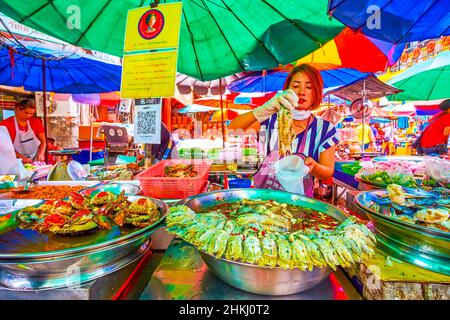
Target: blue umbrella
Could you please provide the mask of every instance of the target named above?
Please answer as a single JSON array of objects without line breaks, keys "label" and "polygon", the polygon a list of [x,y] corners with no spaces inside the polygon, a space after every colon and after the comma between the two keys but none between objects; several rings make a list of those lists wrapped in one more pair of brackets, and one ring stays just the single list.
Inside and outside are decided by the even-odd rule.
[{"label": "blue umbrella", "polygon": [[[59,93],[91,93],[120,91],[121,66],[104,62],[83,52],[82,49],[72,46],[68,47],[61,45],[31,41],[5,43],[4,39],[0,45],[0,84],[9,86],[22,87],[26,90],[33,91],[43,91],[44,98],[48,90]],[[45,136],[47,137],[47,114],[46,99],[43,99],[44,123]],[[48,152],[45,156],[48,161]]]},{"label": "blue umbrella", "polygon": [[448,0],[423,0],[419,1],[403,0],[330,0],[328,10],[336,19],[354,30],[360,29],[365,34],[371,37],[394,43],[404,43],[414,41],[418,41],[435,38],[450,34],[450,22],[449,5]]},{"label": "blue umbrella", "polygon": [[[246,76],[231,83],[228,87],[229,91],[242,92],[265,92],[282,90],[283,86],[288,74],[287,72],[269,71],[266,76],[263,76],[261,72],[252,72]],[[371,73],[363,73],[354,69],[340,68],[341,69],[322,70],[320,72],[324,81],[324,88],[337,87],[343,86],[366,77]]]},{"label": "blue umbrella", "polygon": [[[23,41],[22,44],[26,47],[18,46],[3,46],[0,50],[0,84],[9,86],[22,87],[26,90],[31,91],[50,91],[60,93],[92,93],[120,91],[121,66],[117,64],[107,63],[93,56],[83,52],[78,48],[75,52],[74,46],[70,49],[54,44],[29,41],[31,42]],[[43,64],[45,64],[45,73],[46,85],[44,89],[43,76]]]}]

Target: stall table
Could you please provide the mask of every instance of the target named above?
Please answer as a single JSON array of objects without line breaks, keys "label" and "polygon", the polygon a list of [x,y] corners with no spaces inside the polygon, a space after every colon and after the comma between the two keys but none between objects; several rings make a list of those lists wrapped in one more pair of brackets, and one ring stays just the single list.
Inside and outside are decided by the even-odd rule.
[{"label": "stall table", "polygon": [[193,300],[220,300],[224,299],[237,300],[260,299],[284,299],[305,300],[312,299],[335,300],[348,299],[361,300],[361,296],[342,271],[334,271],[328,278],[312,289],[296,294],[285,296],[267,296],[254,294],[243,291],[230,286],[219,279],[209,270],[201,258],[196,248],[184,241],[175,239],[168,248],[140,297],[141,300],[163,300],[178,299],[182,300],[186,299]]},{"label": "stall table", "polygon": [[376,249],[375,253],[372,258],[356,266],[349,273],[357,278],[362,285],[363,289],[363,298],[373,300],[405,300],[409,299],[416,300],[450,300],[450,276],[445,275],[430,271],[397,259],[390,257],[382,251]]},{"label": "stall table", "polygon": [[154,269],[154,256],[152,251],[148,250],[141,258],[125,267],[110,274],[77,286],[55,289],[41,290],[18,291],[0,288],[0,296],[2,300],[96,300],[109,300],[132,299],[138,299],[142,289],[141,284],[145,283],[151,278],[151,273]]},{"label": "stall table", "polygon": [[[358,191],[362,187],[359,182],[355,178],[355,177],[349,174],[342,171],[342,164],[348,163],[343,161],[344,162],[336,162],[335,166],[335,170],[333,175],[332,198],[332,205],[336,205],[339,198],[340,198],[345,194],[347,190],[352,191]],[[345,188],[339,195],[338,191],[338,187]]]}]

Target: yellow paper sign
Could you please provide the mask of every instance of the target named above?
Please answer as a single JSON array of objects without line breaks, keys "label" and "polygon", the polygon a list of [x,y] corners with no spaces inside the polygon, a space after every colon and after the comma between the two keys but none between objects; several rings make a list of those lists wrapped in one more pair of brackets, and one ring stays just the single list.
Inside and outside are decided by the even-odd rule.
[{"label": "yellow paper sign", "polygon": [[121,92],[121,98],[163,97],[172,97],[174,93],[176,76],[177,54],[176,50],[175,51],[161,52],[127,55],[123,57]]},{"label": "yellow paper sign", "polygon": [[178,48],[179,40],[179,33],[181,20],[182,2],[167,4],[161,4],[154,8],[149,7],[133,9],[128,11],[127,21],[125,35],[124,48],[124,52],[144,50],[151,50],[165,48]]}]

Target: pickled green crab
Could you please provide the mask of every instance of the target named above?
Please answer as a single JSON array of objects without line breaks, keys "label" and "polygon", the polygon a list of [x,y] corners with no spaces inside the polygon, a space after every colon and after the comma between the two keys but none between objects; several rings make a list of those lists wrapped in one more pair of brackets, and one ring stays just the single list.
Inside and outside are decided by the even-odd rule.
[{"label": "pickled green crab", "polygon": [[118,211],[115,216],[114,220],[116,224],[120,226],[127,225],[131,225],[139,228],[143,228],[148,226],[154,223],[159,220],[161,216],[157,206],[154,202],[149,199],[144,198],[140,198],[131,203],[128,207]]},{"label": "pickled green crab", "polygon": [[[196,213],[187,206],[176,206],[171,208],[166,220],[169,232],[173,233],[196,246],[200,249],[218,258],[224,256],[227,260],[239,261],[264,267],[271,268],[280,267],[286,269],[296,268],[310,271],[315,267],[330,267],[335,270],[339,266],[348,267],[370,256],[376,243],[375,237],[367,227],[359,223],[356,218],[349,218],[334,228],[302,229],[291,231],[290,227],[295,219],[271,202],[266,206],[261,206],[260,202],[251,200],[241,200],[235,210],[226,215],[219,212]],[[280,212],[278,218],[275,212]],[[254,203],[256,207],[249,207]]]},{"label": "pickled green crab", "polygon": [[92,199],[76,193],[71,193],[67,200],[47,201],[39,207],[28,207],[23,209],[18,212],[17,217],[21,228],[30,228],[40,232],[49,232],[60,235],[70,235],[72,236],[85,234],[93,231],[98,228],[103,229],[111,229],[113,220],[118,226],[129,225],[141,228],[147,227],[161,218],[161,215],[156,204],[149,199],[143,198],[137,200],[131,203],[122,191],[118,197],[107,192],[100,192]]},{"label": "pickled green crab", "polygon": [[95,205],[102,205],[106,204],[115,200],[116,196],[112,193],[108,191],[103,191],[98,193],[90,200],[90,204]]}]

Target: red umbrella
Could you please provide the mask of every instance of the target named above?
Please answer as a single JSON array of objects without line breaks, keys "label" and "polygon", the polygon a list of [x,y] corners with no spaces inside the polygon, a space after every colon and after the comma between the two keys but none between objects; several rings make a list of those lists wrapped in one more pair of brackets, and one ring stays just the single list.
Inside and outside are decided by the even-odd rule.
[{"label": "red umbrella", "polygon": [[309,63],[321,70],[340,68],[350,68],[358,70],[362,72],[372,72],[385,71],[387,67],[391,66],[397,62],[403,51],[405,44],[401,44],[395,45],[391,43],[371,38],[358,31],[354,31],[347,27],[343,31],[336,36],[333,40],[326,43],[323,47],[304,57],[296,62],[297,65],[303,63]]},{"label": "red umbrella", "polygon": [[[238,116],[239,114],[238,112],[231,110],[224,109],[224,114],[225,112],[224,117],[225,119],[232,120]],[[222,110],[217,110],[211,115],[210,120],[211,121],[221,121],[222,117]]]},{"label": "red umbrella", "polygon": [[110,92],[106,93],[100,93],[100,105],[110,106],[114,106],[120,103],[120,96],[115,92]]}]

